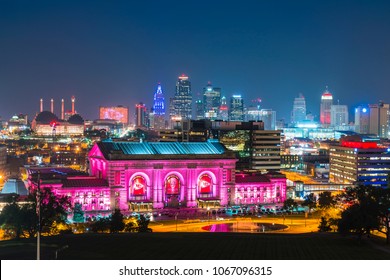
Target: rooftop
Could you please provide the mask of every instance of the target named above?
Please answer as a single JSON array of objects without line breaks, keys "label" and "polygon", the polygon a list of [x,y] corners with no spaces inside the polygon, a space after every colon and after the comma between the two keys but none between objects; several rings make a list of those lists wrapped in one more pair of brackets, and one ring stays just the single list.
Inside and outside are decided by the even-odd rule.
[{"label": "rooftop", "polygon": [[201,155],[224,155],[226,151],[222,144],[217,141],[209,141],[205,142],[122,142],[104,141],[97,143],[100,150],[106,158],[112,157],[113,155],[122,156],[141,155],[145,156],[152,155]]}]

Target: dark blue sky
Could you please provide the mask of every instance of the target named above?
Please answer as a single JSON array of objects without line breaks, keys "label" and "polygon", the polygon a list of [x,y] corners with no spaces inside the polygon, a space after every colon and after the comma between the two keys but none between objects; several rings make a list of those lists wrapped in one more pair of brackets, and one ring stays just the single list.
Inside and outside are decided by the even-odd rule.
[{"label": "dark blue sky", "polygon": [[55,98],[55,111],[59,115],[60,99],[65,98],[69,110],[71,94],[76,96],[76,108],[83,117],[89,119],[97,118],[99,105],[122,105],[129,106],[133,115],[134,103],[142,101],[150,108],[157,82],[161,82],[166,98],[173,96],[177,76],[184,72],[191,78],[194,96],[209,82],[221,88],[226,97],[239,93],[248,101],[257,97],[261,97],[263,108],[271,108],[277,111],[277,118],[289,118],[294,97],[301,92],[307,98],[308,110],[318,115],[321,94],[327,85],[337,101],[352,107],[363,103],[390,102],[390,4],[385,1],[245,1],[190,1],[98,1],[36,1],[0,0],[0,116],[7,120],[13,113],[28,113],[31,118],[39,110],[39,98],[45,98],[45,109],[49,109],[49,98]]}]

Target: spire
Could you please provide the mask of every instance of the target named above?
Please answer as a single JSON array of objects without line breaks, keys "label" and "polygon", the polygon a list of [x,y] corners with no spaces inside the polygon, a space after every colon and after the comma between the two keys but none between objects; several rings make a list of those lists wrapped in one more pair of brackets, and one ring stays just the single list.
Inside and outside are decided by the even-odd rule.
[{"label": "spire", "polygon": [[165,101],[161,85],[162,84],[158,83],[156,93],[155,91],[154,98],[153,111],[155,115],[165,115]]}]

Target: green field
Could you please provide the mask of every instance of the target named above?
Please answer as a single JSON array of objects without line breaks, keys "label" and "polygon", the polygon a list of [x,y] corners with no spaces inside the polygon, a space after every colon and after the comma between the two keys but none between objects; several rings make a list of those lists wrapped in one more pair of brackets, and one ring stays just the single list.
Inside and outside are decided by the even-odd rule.
[{"label": "green field", "polygon": [[[55,259],[55,250],[66,245],[69,247],[57,253],[59,259],[70,259],[74,260],[97,259],[125,260],[130,259],[139,259],[143,260],[152,259],[194,259],[259,260],[263,259],[270,260],[340,260],[363,259],[390,259],[390,246],[384,244],[384,239],[366,238],[360,243],[354,237],[344,237],[335,233],[280,234],[215,233],[134,233],[130,234],[91,234],[42,237],[41,259]],[[36,259],[36,239],[16,241],[0,241],[0,256],[1,260],[10,259]]]}]

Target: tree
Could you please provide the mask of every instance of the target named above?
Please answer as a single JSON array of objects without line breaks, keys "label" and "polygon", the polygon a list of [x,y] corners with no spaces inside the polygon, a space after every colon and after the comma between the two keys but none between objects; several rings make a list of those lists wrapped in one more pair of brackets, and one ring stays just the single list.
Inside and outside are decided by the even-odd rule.
[{"label": "tree", "polygon": [[377,199],[378,201],[378,212],[380,225],[378,229],[378,231],[384,233],[386,236],[386,244],[390,244],[390,188],[385,188],[387,189],[378,189]]},{"label": "tree", "polygon": [[150,220],[145,217],[145,215],[140,215],[138,218],[137,222],[138,226],[139,233],[140,232],[149,232],[152,230],[149,228],[148,227]]},{"label": "tree", "polygon": [[91,223],[91,231],[96,233],[101,232],[101,233],[104,232],[108,231],[110,228],[110,219],[108,218],[101,218]]},{"label": "tree", "polygon": [[318,205],[320,209],[325,210],[326,210],[334,206],[336,202],[335,201],[331,193],[332,192],[326,191],[321,193],[320,192],[318,199]]},{"label": "tree", "polygon": [[85,219],[84,215],[84,211],[82,211],[82,205],[79,203],[75,203],[73,213],[73,222],[76,223],[84,223]]},{"label": "tree", "polygon": [[18,239],[21,237],[23,230],[23,226],[21,210],[20,206],[18,205],[16,201],[12,201],[14,202],[9,203],[5,206],[4,207],[0,215],[0,223],[11,238],[15,238]]},{"label": "tree", "polygon": [[[41,230],[45,232],[50,232],[53,228],[55,224],[65,223],[67,219],[68,212],[72,211],[71,210],[71,202],[70,197],[64,196],[59,196],[53,193],[53,191],[49,188],[43,188],[40,195],[41,201],[41,205],[40,209],[41,215]],[[36,206],[36,190],[29,196],[29,200]]]},{"label": "tree", "polygon": [[345,193],[340,196],[340,198],[343,203],[348,205],[346,209],[342,213],[338,225],[338,231],[342,233],[354,233],[358,235],[359,241],[364,234],[369,234],[372,230],[381,228],[379,204],[379,196],[382,190],[374,187],[361,185],[355,188],[348,188]]},{"label": "tree", "polygon": [[327,232],[331,230],[331,227],[329,221],[323,216],[322,215],[320,223],[318,227],[319,231],[322,232]]},{"label": "tree", "polygon": [[[12,197],[5,207],[0,215],[0,223],[8,232],[13,233],[12,238],[28,237],[32,237],[36,235],[38,222],[37,209],[36,192],[34,192],[28,196],[24,204],[19,203],[18,196]],[[55,195],[49,188],[46,188],[41,191],[41,205],[40,209],[41,215],[41,232],[44,228],[45,233],[51,233],[56,224],[65,223],[67,216],[67,209],[70,209],[70,198]]]},{"label": "tree", "polygon": [[312,209],[316,207],[317,204],[316,199],[313,193],[309,193],[311,194],[305,196],[304,199],[303,203],[302,201],[302,206],[307,206],[309,209],[309,213],[310,213]]},{"label": "tree", "polygon": [[297,202],[293,201],[295,200],[291,198],[289,198],[284,201],[283,209],[285,209],[289,211],[293,211],[293,209],[297,209],[298,205]]},{"label": "tree", "polygon": [[123,220],[123,215],[120,211],[119,209],[115,209],[114,212],[111,217],[110,224],[110,232],[113,233],[118,233],[118,232],[123,230],[125,226],[125,224]]}]

